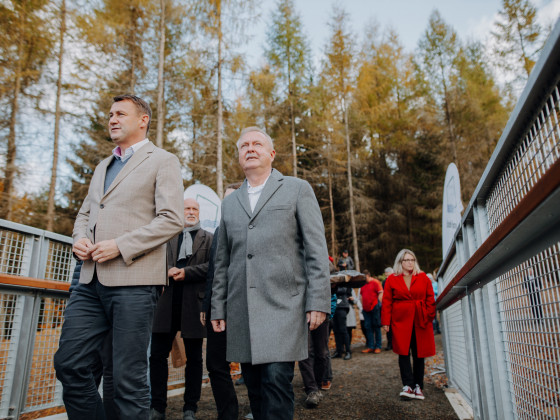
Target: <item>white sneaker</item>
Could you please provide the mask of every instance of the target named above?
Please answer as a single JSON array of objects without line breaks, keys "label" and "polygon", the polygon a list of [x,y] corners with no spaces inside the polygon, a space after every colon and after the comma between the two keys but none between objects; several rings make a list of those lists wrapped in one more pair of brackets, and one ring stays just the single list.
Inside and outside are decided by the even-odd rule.
[{"label": "white sneaker", "polygon": [[399,395],[402,397],[412,399],[416,398],[414,392],[410,386],[406,385],[407,386],[404,386],[402,391]]},{"label": "white sneaker", "polygon": [[419,385],[417,383],[414,390],[414,398],[417,399],[424,400],[425,398],[421,389]]}]

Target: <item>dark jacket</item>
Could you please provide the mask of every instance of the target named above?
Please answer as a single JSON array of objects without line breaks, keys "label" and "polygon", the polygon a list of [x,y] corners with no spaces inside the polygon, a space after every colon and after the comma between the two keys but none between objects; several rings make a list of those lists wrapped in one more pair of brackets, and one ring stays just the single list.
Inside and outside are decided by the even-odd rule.
[{"label": "dark jacket", "polygon": [[[213,281],[214,277],[214,264],[219,232],[219,226],[214,232],[214,236],[211,247],[210,254],[207,276],[206,281],[206,285],[205,294],[202,306],[202,311],[209,315],[211,302]],[[209,316],[206,318],[209,320]]]},{"label": "dark jacket", "polygon": [[337,301],[337,303],[336,308],[345,309],[350,309],[350,305],[348,299],[348,297],[352,296],[352,289],[350,288],[342,287],[338,287],[336,291]]},{"label": "dark jacket", "polygon": [[[182,287],[181,314],[181,330],[183,338],[206,338],[206,329],[200,322],[200,316],[205,290],[206,279],[213,235],[200,228],[193,241],[193,253],[186,263],[184,281],[177,282],[170,278],[169,285],[165,287],[162,295],[158,301],[154,318],[153,333],[166,333],[171,331],[174,288],[178,290]],[[180,233],[168,242],[167,251],[167,262],[168,268],[176,266]]]}]

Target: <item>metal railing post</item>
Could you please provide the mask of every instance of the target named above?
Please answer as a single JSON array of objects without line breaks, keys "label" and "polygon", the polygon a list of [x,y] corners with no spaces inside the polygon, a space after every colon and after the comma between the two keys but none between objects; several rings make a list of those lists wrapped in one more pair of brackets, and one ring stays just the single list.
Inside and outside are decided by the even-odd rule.
[{"label": "metal railing post", "polygon": [[20,296],[18,300],[22,300],[23,305],[19,336],[17,346],[18,356],[15,361],[14,378],[12,385],[12,392],[10,398],[10,409],[9,418],[18,419],[25,405],[25,401],[29,379],[29,371],[32,360],[38,312],[38,300],[36,295],[28,294]]}]

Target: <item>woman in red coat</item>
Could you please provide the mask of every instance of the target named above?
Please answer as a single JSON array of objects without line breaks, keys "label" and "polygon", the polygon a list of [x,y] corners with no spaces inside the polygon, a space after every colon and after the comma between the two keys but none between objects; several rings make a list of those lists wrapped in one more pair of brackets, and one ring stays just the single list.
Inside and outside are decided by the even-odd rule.
[{"label": "woman in red coat", "polygon": [[[400,396],[405,398],[418,399],[425,399],[422,392],[424,372],[424,358],[435,355],[435,343],[432,322],[435,316],[435,307],[434,294],[431,282],[425,273],[421,271],[413,252],[407,249],[402,249],[397,255],[394,266],[394,273],[388,277],[385,284],[381,318],[381,324],[387,333],[391,328],[393,335],[392,343],[394,352],[399,355],[399,364],[403,388]],[[413,367],[411,366],[410,357],[411,352],[413,360]]]}]

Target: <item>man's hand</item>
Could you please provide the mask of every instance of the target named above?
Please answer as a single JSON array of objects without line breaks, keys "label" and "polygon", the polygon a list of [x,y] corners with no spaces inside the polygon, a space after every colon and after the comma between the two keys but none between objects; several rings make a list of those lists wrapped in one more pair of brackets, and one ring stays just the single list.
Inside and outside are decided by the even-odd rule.
[{"label": "man's hand", "polygon": [[389,332],[390,328],[390,327],[389,325],[385,325],[381,327],[383,328],[385,332]]},{"label": "man's hand", "polygon": [[183,281],[185,278],[185,270],[181,268],[182,269],[180,269],[176,267],[173,267],[168,270],[168,277],[170,277],[174,279],[172,280],[179,281]]},{"label": "man's hand", "polygon": [[226,327],[226,321],[222,319],[218,320],[213,320],[211,321],[214,332],[218,333],[223,332],[225,331]]},{"label": "man's hand", "polygon": [[92,242],[87,238],[81,238],[74,244],[72,250],[76,255],[79,259],[83,261],[91,259],[91,254],[93,246]]},{"label": "man's hand", "polygon": [[317,328],[325,321],[326,317],[326,313],[318,311],[311,311],[306,313],[306,319],[308,324],[311,331],[316,329]]},{"label": "man's hand", "polygon": [[91,258],[96,262],[102,263],[109,260],[113,259],[120,255],[120,252],[115,239],[108,240],[102,241],[94,245],[91,250]]},{"label": "man's hand", "polygon": [[206,313],[204,312],[200,312],[200,321],[203,326],[206,326]]}]

